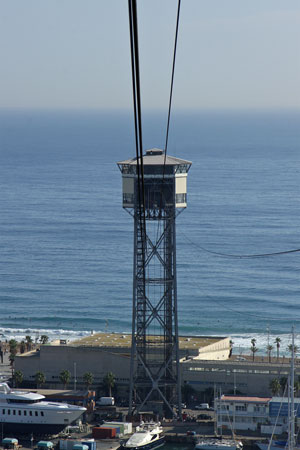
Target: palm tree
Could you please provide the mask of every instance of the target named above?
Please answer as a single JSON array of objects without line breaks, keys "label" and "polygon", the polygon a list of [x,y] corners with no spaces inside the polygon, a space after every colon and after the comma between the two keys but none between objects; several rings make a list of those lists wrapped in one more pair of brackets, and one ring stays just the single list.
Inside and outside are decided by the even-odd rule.
[{"label": "palm tree", "polygon": [[12,374],[12,376],[13,378],[14,366],[15,357],[18,351],[18,343],[15,339],[11,339],[9,342],[9,349],[10,353],[9,357]]},{"label": "palm tree", "polygon": [[86,372],[85,374],[84,372],[83,379],[85,384],[88,390],[89,390],[90,386],[93,384],[94,380],[94,375],[90,372]]},{"label": "palm tree", "polygon": [[181,390],[182,394],[183,401],[186,403],[189,403],[191,397],[195,391],[193,387],[189,384],[188,383],[184,383]]},{"label": "palm tree", "polygon": [[280,381],[276,378],[275,378],[270,381],[270,385],[269,386],[273,396],[278,395],[281,389],[281,385]]},{"label": "palm tree", "polygon": [[14,379],[16,387],[18,387],[22,384],[23,380],[23,374],[20,370],[16,370],[18,371],[15,371],[14,375]]},{"label": "palm tree", "polygon": [[26,347],[25,341],[23,339],[20,344],[20,352],[21,354],[25,353]]},{"label": "palm tree", "polygon": [[276,337],[274,343],[276,343],[277,353],[277,362],[279,359],[279,354],[280,344],[281,340],[280,337]]},{"label": "palm tree", "polygon": [[41,335],[40,339],[40,343],[43,345],[47,343],[49,341],[49,337],[46,335]]},{"label": "palm tree", "polygon": [[115,377],[113,373],[109,371],[103,379],[103,383],[105,388],[108,390],[110,398],[112,395],[112,388],[114,387],[115,383]]},{"label": "palm tree", "polygon": [[71,378],[71,374],[68,370],[64,370],[60,373],[59,378],[60,380],[63,385],[66,390],[68,384],[69,384]]},{"label": "palm tree", "polygon": [[29,335],[25,336],[25,337],[27,349],[27,351],[30,351],[32,347],[33,340],[31,336]]},{"label": "palm tree", "polygon": [[294,388],[296,396],[299,397],[300,389],[300,380],[298,376],[298,380],[295,380],[294,384]]},{"label": "palm tree", "polygon": [[269,344],[267,347],[269,362],[270,364],[271,362],[271,353],[274,347],[273,346]]},{"label": "palm tree", "polygon": [[252,353],[253,363],[254,361],[255,354],[258,350],[258,348],[257,347],[251,347],[250,349]]},{"label": "palm tree", "polygon": [[257,339],[253,338],[251,340],[251,345],[250,349],[252,353],[253,361],[254,362],[255,353],[259,350],[258,349],[256,346],[256,340]]},{"label": "palm tree", "polygon": [[[289,344],[287,350],[292,354],[293,349],[293,345],[291,344]],[[296,359],[296,354],[298,351],[298,346],[296,345],[294,345],[294,355]]]},{"label": "palm tree", "polygon": [[37,388],[42,386],[46,381],[46,377],[44,373],[40,371],[38,371],[35,375],[35,379],[37,386]]},{"label": "palm tree", "polygon": [[282,394],[284,394],[286,388],[287,382],[288,381],[287,377],[281,377],[279,381],[280,382]]}]

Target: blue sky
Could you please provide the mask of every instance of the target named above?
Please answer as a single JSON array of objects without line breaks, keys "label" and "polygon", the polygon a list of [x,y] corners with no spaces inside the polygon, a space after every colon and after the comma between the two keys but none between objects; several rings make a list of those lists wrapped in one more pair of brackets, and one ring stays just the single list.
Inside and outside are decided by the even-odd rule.
[{"label": "blue sky", "polygon": [[[0,0],[1,13],[0,22],[0,52],[1,64],[0,107],[73,108],[99,108],[103,109],[132,108],[127,0]],[[300,108],[300,0],[182,0],[182,4],[174,90],[174,109],[188,108]],[[138,0],[138,8],[142,88],[143,108],[166,109],[168,101],[177,5],[177,0]]]}]

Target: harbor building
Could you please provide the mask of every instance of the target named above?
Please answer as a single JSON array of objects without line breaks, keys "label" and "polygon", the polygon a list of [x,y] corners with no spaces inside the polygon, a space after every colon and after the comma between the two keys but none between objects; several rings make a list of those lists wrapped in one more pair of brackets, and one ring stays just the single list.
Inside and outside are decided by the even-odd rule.
[{"label": "harbor building", "polygon": [[[267,358],[257,357],[254,362],[250,357],[241,359],[231,355],[230,341],[229,337],[203,337],[179,336],[179,342],[180,368],[182,385],[188,385],[196,392],[202,393],[209,390],[227,394],[234,393],[242,395],[266,397],[271,395],[270,384],[273,379],[287,378],[290,373],[290,363],[288,359],[273,360],[270,364]],[[87,372],[91,372],[94,377],[94,388],[99,387],[106,374],[111,371],[114,375],[119,394],[125,390],[127,396],[129,383],[131,339],[130,335],[114,333],[98,333],[69,343],[59,340],[50,344],[41,345],[40,349],[15,356],[15,370],[21,370],[24,376],[24,382],[30,386],[35,386],[35,374],[39,371],[44,373],[47,381],[45,387],[58,388],[62,387],[58,376],[62,370],[68,370],[71,374],[70,386],[73,387],[76,381],[79,389],[84,386],[83,375]],[[295,377],[300,376],[300,367],[296,360],[295,369]]]},{"label": "harbor building", "polygon": [[[287,378],[290,373],[290,361],[281,359],[269,363],[267,358],[257,358],[254,362],[251,358],[241,361],[232,356],[226,360],[219,361],[209,360],[199,360],[195,358],[185,360],[181,360],[181,369],[182,379],[197,391],[204,391],[208,388],[215,389],[219,392],[226,393],[240,393],[244,395],[265,397],[271,395],[270,384],[273,379]],[[300,376],[300,368],[296,363],[295,368],[295,377]]]},{"label": "harbor building", "polygon": [[[215,401],[217,428],[220,435],[224,429],[239,431],[247,430],[257,431],[263,434],[271,434],[273,433],[280,434],[288,431],[288,415],[289,402],[287,397],[263,397],[233,396],[223,395]],[[295,415],[297,420],[298,427],[300,423],[300,399],[295,397]]]},{"label": "harbor building", "polygon": [[[267,358],[256,357],[254,362],[251,358],[239,358],[231,355],[230,339],[226,337],[203,337],[179,336],[179,348],[181,379],[182,385],[188,385],[196,392],[202,393],[209,390],[227,394],[234,393],[242,395],[266,397],[271,395],[270,384],[273,379],[287,378],[290,373],[290,363],[288,359],[280,359],[270,363]],[[39,350],[35,350],[16,356],[15,361],[15,370],[21,370],[24,376],[24,383],[35,387],[35,374],[39,371],[43,372],[46,377],[45,387],[54,388],[61,388],[59,377],[61,371],[68,370],[71,374],[70,387],[77,383],[79,389],[84,386],[83,375],[87,372],[91,372],[94,377],[94,388],[99,387],[108,371],[114,374],[119,393],[126,391],[124,395],[128,393],[130,370],[130,359],[131,339],[130,335],[114,333],[98,333],[69,343],[59,340],[50,344],[41,345]],[[300,367],[296,360],[295,369],[295,377],[300,376]]]},{"label": "harbor building", "polygon": [[[115,377],[116,384],[121,388],[128,388],[129,383],[130,365],[131,336],[117,333],[98,333],[82,339],[68,343],[64,341],[57,341],[50,344],[41,345],[39,349],[15,356],[15,370],[21,370],[24,376],[24,382],[35,385],[35,375],[39,370],[46,375],[46,382],[45,386],[53,388],[60,386],[59,374],[63,370],[68,370],[71,374],[71,384],[77,383],[78,387],[83,384],[83,375],[87,372],[91,372],[94,376],[94,386],[99,386],[107,373],[112,372]],[[202,337],[180,336],[179,341],[180,362],[194,359],[198,361],[202,359],[218,361],[227,360],[230,354],[230,339],[226,337]]]}]

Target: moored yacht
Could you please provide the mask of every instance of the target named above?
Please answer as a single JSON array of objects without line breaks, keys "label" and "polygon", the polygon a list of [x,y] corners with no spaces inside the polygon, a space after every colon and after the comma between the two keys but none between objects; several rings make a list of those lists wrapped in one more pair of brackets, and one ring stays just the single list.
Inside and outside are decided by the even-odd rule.
[{"label": "moored yacht", "polygon": [[242,450],[243,446],[244,445],[240,442],[236,441],[232,439],[202,439],[197,442],[195,446],[195,450]]},{"label": "moored yacht", "polygon": [[120,448],[125,450],[129,449],[134,450],[146,450],[158,448],[164,444],[164,436],[162,435],[163,431],[160,422],[156,423],[146,423],[142,422],[137,428],[136,426],[136,431],[125,443],[121,444]]},{"label": "moored yacht", "polygon": [[59,432],[78,419],[87,409],[83,407],[50,401],[46,401],[44,396],[36,393],[12,389],[5,383],[0,383],[0,424],[4,432],[13,431],[16,433],[54,434]]}]

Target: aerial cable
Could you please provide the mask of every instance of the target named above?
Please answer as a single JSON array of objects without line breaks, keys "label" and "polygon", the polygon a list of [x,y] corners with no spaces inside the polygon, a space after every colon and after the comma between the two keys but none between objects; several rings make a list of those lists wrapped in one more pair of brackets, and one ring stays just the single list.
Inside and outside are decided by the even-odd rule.
[{"label": "aerial cable", "polygon": [[[262,315],[257,314],[249,312],[246,312],[244,308],[243,311],[242,311],[229,306],[228,307],[228,302],[227,298],[224,302],[217,300],[212,296],[207,294],[200,298],[205,298],[211,300],[211,302],[227,310],[243,316],[244,317],[250,317],[260,319],[262,319]],[[266,315],[265,317],[264,315],[264,320],[275,322],[279,322],[278,321],[282,322],[283,320],[288,321],[294,321],[298,322],[300,321],[300,317],[296,318],[294,317],[296,316],[290,317],[274,317]]]},{"label": "aerial cable", "polygon": [[[170,90],[167,121],[166,136],[165,140],[164,153],[163,174],[160,193],[160,211],[162,207],[163,198],[163,194],[165,175],[165,170],[167,153],[168,145],[169,130],[171,113],[172,104],[173,90],[174,80],[175,68],[176,58],[177,44],[178,36],[179,22],[180,14],[181,0],[178,0],[177,17],[176,22],[175,37],[173,55],[172,69]],[[158,236],[158,229],[157,234]]]},{"label": "aerial cable", "polygon": [[145,208],[144,170],[143,163],[142,125],[141,102],[140,87],[139,60],[138,37],[138,32],[137,11],[136,0],[128,0],[129,19],[130,39],[131,60],[132,74],[133,97],[134,109],[134,121],[135,129],[136,151],[137,171],[138,179],[138,198],[140,218],[140,223],[142,239],[142,243],[145,251],[146,245],[146,231]]},{"label": "aerial cable", "polygon": [[210,250],[195,242],[191,240],[188,236],[183,233],[182,233],[189,242],[196,247],[210,254],[212,254],[216,256],[241,259],[259,258],[275,256],[300,252],[300,248],[267,253],[255,254],[232,254],[215,251]]},{"label": "aerial cable", "polygon": [[174,76],[175,70],[176,54],[177,46],[178,34],[179,22],[180,12],[181,0],[178,0],[177,19],[176,24],[175,39],[173,57],[172,73],[171,80],[170,92],[169,101],[168,113],[167,126],[166,134],[165,147],[164,152],[165,150],[165,160],[164,164],[165,166],[168,143],[169,129],[171,111],[172,101],[173,92]]}]

